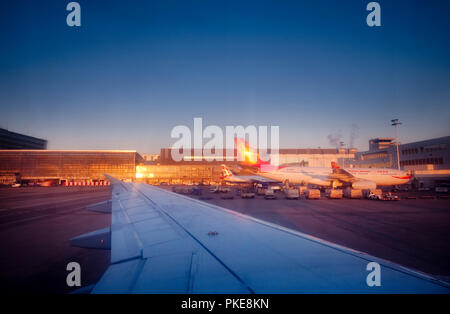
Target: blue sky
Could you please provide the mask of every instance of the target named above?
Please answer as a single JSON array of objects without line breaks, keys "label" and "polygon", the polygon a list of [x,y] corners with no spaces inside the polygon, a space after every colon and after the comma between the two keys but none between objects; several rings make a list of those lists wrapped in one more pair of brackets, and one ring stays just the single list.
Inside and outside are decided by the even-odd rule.
[{"label": "blue sky", "polygon": [[110,1],[92,0],[80,1],[82,26],[78,28],[66,26],[66,6],[69,1],[17,0],[0,3],[0,127],[48,139],[50,149],[136,149],[142,153],[152,153],[171,145],[170,130],[177,125],[193,126],[193,117],[202,117],[205,125],[280,125],[281,147],[330,147],[328,136],[340,133],[348,146],[353,123],[360,129],[353,145],[362,150],[367,149],[369,138],[394,135],[389,119],[398,118],[404,123],[400,129],[401,142],[405,142],[450,135],[450,26],[448,1],[416,1],[410,0],[380,1],[382,27],[370,29],[365,22],[368,12],[364,9],[369,1],[352,0],[308,1],[220,1],[208,0]]}]

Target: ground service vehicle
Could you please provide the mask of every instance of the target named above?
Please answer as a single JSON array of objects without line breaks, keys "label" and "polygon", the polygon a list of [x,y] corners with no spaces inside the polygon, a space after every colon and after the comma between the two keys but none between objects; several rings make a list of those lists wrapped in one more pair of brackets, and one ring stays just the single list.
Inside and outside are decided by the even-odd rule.
[{"label": "ground service vehicle", "polygon": [[288,188],[284,190],[286,199],[299,199],[300,193],[299,195],[299,190],[295,188]]},{"label": "ground service vehicle", "polygon": [[328,189],[326,192],[326,196],[331,199],[342,199],[343,195],[343,191],[339,189]]},{"label": "ground service vehicle", "polygon": [[349,188],[344,191],[344,195],[346,198],[357,199],[361,199],[363,197],[363,193],[362,190],[358,189],[353,189]]},{"label": "ground service vehicle", "polygon": [[245,190],[241,192],[241,198],[253,198],[255,197],[255,193],[253,191],[247,190]]},{"label": "ground service vehicle", "polygon": [[306,197],[309,199],[320,199],[320,190],[316,189],[309,189],[307,192]]},{"label": "ground service vehicle", "polygon": [[275,199],[277,198],[273,189],[268,188],[268,189],[265,190],[264,198],[267,199]]}]

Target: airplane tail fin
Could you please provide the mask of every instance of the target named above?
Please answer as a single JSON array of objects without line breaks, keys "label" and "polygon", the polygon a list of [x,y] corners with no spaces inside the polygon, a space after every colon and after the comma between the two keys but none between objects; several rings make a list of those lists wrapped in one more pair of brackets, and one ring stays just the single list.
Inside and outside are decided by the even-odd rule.
[{"label": "airplane tail fin", "polygon": [[257,151],[253,148],[243,139],[239,138],[235,138],[236,148],[237,146],[238,155],[242,159],[243,163],[252,166],[260,168],[262,164],[263,165],[269,165],[270,163],[266,161],[261,160],[259,155]]},{"label": "airplane tail fin", "polygon": [[233,177],[233,174],[229,168],[224,164],[222,164],[221,167],[221,173],[222,171],[221,179],[224,180],[229,179]]},{"label": "airplane tail fin", "polygon": [[332,169],[340,169],[340,167],[336,162],[332,161],[331,164]]}]

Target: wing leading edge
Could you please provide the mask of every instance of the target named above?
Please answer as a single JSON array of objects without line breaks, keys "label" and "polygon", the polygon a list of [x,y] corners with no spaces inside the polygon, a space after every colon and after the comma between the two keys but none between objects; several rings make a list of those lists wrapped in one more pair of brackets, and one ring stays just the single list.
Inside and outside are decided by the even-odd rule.
[{"label": "wing leading edge", "polygon": [[[450,293],[448,285],[434,278],[364,254],[294,231],[209,204],[148,185],[122,182],[110,177],[112,184],[111,265],[93,289],[93,293],[322,293]],[[369,273],[366,269],[367,264],[374,261],[381,265],[381,287],[369,287],[365,281]]]}]

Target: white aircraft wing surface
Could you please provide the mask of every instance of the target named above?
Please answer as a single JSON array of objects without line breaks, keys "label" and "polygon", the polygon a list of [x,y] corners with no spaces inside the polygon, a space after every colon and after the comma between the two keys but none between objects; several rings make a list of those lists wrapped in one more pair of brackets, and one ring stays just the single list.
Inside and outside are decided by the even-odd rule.
[{"label": "white aircraft wing surface", "polygon": [[340,168],[336,168],[338,169],[333,169],[333,172],[331,176],[333,179],[337,179],[344,182],[348,182],[352,183],[353,182],[360,181],[360,180],[344,169]]},{"label": "white aircraft wing surface", "polygon": [[262,176],[254,175],[249,175],[237,176],[233,175],[232,177],[225,178],[223,179],[227,182],[234,183],[266,183],[271,184],[269,183],[276,184],[281,183],[281,181],[270,179]]},{"label": "white aircraft wing surface", "polygon": [[[108,177],[112,185],[111,265],[93,289],[93,293],[285,293],[450,293],[449,286],[437,279],[319,239],[222,208],[145,184],[125,183]],[[381,286],[369,287],[365,281],[370,272],[366,268],[371,261],[381,264]]]},{"label": "white aircraft wing surface", "polygon": [[261,176],[256,175],[252,175],[250,176],[240,176],[243,177],[248,178],[251,182],[260,183],[281,183],[281,181],[271,179]]}]

